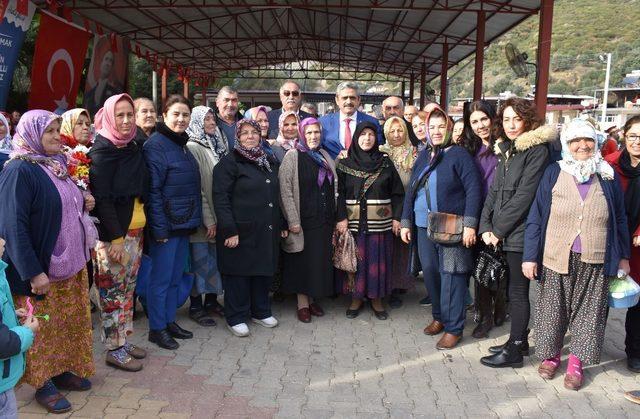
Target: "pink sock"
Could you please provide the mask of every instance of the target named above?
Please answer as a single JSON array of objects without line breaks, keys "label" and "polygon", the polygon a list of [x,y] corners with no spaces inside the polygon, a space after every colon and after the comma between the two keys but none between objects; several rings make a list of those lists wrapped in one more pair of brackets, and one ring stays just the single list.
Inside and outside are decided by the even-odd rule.
[{"label": "pink sock", "polygon": [[582,363],[579,358],[572,354],[569,355],[569,356],[567,368],[567,374],[575,375],[581,377],[583,372],[582,369]]},{"label": "pink sock", "polygon": [[560,358],[560,354],[557,354],[557,355],[551,358],[545,359],[543,362],[543,364],[550,364],[554,367],[552,368],[557,368],[559,365],[561,361]]}]

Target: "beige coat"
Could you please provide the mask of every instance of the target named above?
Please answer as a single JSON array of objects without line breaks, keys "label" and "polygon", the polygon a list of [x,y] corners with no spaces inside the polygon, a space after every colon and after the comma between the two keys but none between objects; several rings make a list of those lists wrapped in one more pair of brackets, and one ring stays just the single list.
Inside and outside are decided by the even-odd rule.
[{"label": "beige coat", "polygon": [[[289,227],[301,225],[300,209],[300,199],[298,169],[298,150],[292,149],[287,152],[284,157],[279,169],[279,175],[281,202],[281,207],[285,218]],[[285,252],[290,253],[301,252],[304,248],[304,235],[302,230],[298,233],[289,232],[288,237],[282,241],[282,247]],[[334,187],[335,199],[337,200],[338,191],[337,184],[337,174],[335,170],[335,164],[333,160],[325,150],[320,150],[320,152],[328,163],[334,178]]]},{"label": "beige coat", "polygon": [[207,239],[206,235],[207,227],[217,224],[213,203],[213,168],[218,162],[213,153],[209,148],[197,143],[193,141],[189,141],[186,146],[194,157],[198,163],[201,180],[202,210],[202,217],[203,223],[194,234],[190,235],[190,242],[197,243],[209,242],[214,243],[216,239]]}]

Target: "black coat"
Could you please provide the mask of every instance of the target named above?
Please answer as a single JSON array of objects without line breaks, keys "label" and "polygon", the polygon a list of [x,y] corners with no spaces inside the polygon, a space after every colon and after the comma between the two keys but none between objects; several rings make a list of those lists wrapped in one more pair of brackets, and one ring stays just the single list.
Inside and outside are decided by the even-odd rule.
[{"label": "black coat", "polygon": [[[232,152],[222,158],[214,168],[213,177],[213,198],[217,221],[217,254],[219,271],[224,275],[251,276],[271,276],[275,273],[279,253],[280,233],[283,223],[280,206],[280,197],[277,164],[271,164],[271,173],[236,153]],[[235,248],[224,247],[224,240],[235,235],[239,235],[239,245]]]},{"label": "black coat", "polygon": [[107,139],[97,134],[95,142],[88,155],[92,159],[89,172],[91,188],[95,199],[95,207],[91,214],[100,220],[97,226],[100,241],[109,242],[126,236],[132,218],[135,198],[139,198],[143,203],[146,199],[149,177],[142,153],[142,147],[132,140],[125,148],[118,148]]},{"label": "black coat", "polygon": [[543,126],[534,130],[526,132],[513,141],[504,141],[496,143],[494,150],[499,157],[499,163],[496,169],[495,176],[485,201],[480,220],[479,234],[490,232],[503,241],[503,251],[522,252],[524,247],[525,222],[536,193],[539,182],[549,162],[549,145],[557,136],[554,128],[549,126]]}]

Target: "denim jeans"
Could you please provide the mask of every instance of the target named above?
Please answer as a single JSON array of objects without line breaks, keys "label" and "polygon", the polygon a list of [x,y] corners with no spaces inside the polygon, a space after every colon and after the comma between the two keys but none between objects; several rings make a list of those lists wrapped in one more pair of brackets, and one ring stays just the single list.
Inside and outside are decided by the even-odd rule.
[{"label": "denim jeans", "polygon": [[442,273],[441,257],[438,244],[431,241],[427,236],[427,229],[417,226],[417,242],[419,259],[422,266],[425,284],[432,301],[432,314],[434,319],[443,323],[445,331],[458,336],[462,335],[465,317],[465,299],[468,289],[468,274]]}]

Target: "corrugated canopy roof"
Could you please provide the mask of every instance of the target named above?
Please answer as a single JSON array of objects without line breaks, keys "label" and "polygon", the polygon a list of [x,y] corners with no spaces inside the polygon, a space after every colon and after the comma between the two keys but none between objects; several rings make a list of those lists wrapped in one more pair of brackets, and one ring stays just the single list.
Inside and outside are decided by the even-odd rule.
[{"label": "corrugated canopy roof", "polygon": [[74,21],[82,26],[84,17],[101,24],[105,29],[126,36],[140,45],[195,71],[220,75],[230,71],[251,69],[264,70],[283,63],[298,63],[301,72],[310,69],[309,62],[317,63],[325,70],[353,71],[359,73],[380,73],[399,78],[408,78],[412,72],[418,77],[425,62],[428,81],[440,75],[443,50],[449,48],[448,67],[453,66],[475,52],[478,11],[483,10],[486,14],[485,42],[489,43],[531,15],[538,13],[540,0],[491,1],[439,0],[230,0],[226,1],[196,0],[77,0],[64,3],[73,9]]}]

